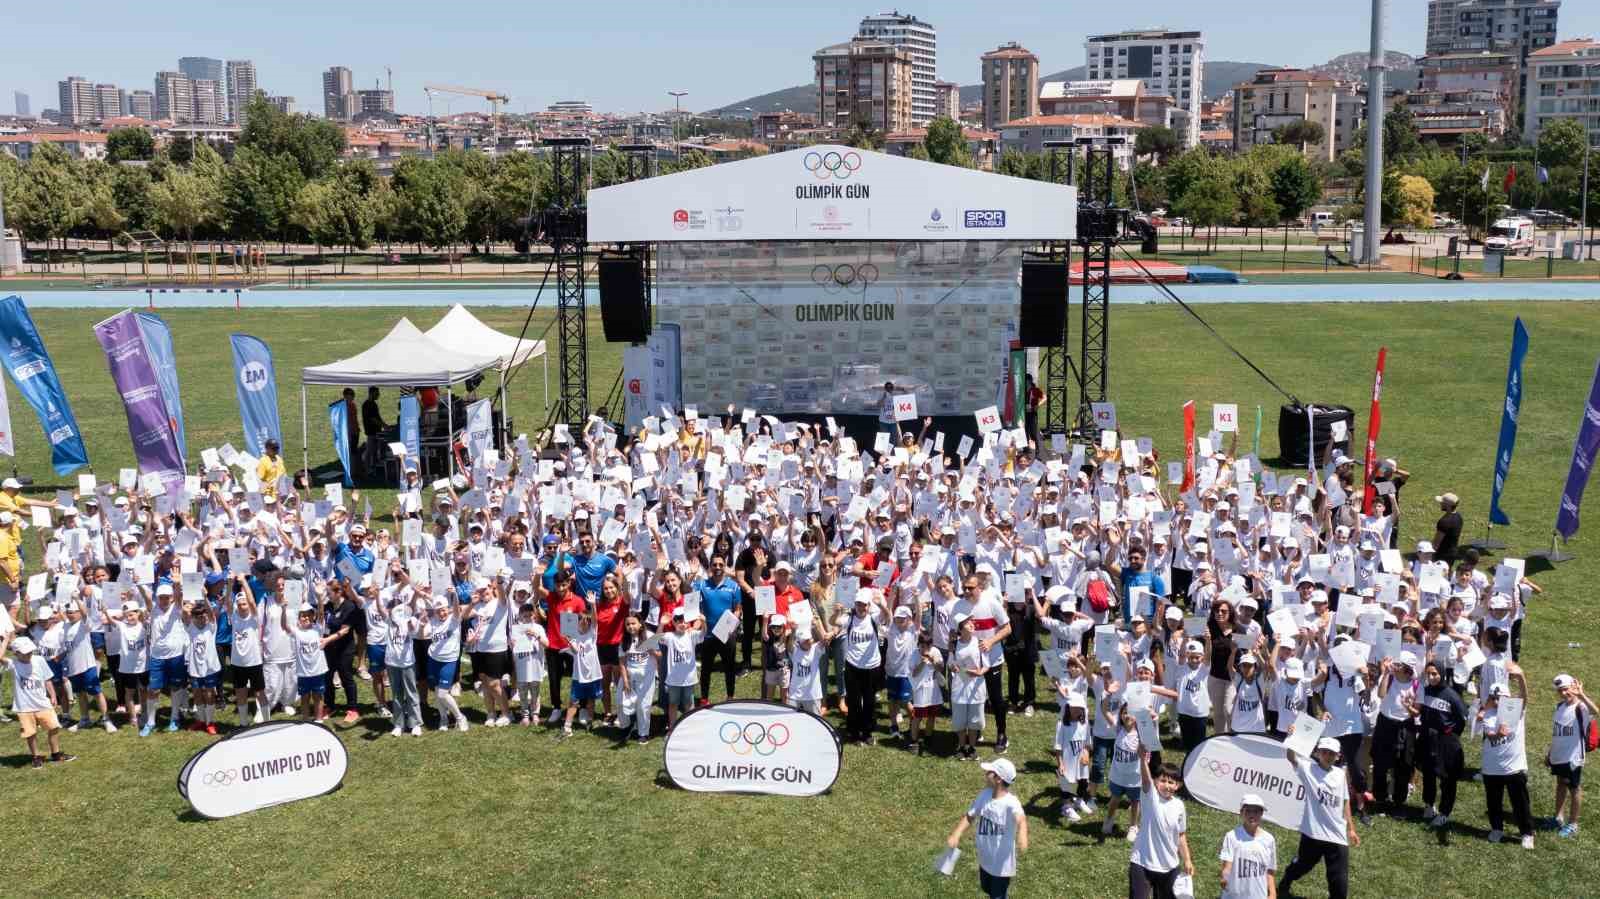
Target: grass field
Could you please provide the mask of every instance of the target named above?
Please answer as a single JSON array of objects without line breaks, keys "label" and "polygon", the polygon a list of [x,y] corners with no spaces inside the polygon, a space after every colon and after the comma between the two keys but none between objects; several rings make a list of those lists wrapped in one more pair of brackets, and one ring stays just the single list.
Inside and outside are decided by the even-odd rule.
[{"label": "grass field", "polygon": [[[659,737],[644,749],[592,734],[557,743],[546,731],[510,728],[391,741],[373,718],[341,732],[352,752],[346,785],[335,794],[222,822],[193,820],[173,784],[182,762],[208,742],[202,735],[71,734],[65,744],[80,761],[38,773],[28,770],[14,731],[0,732],[0,771],[11,852],[6,894],[24,896],[231,894],[261,896],[516,894],[546,896],[971,896],[975,877],[970,840],[955,879],[940,879],[930,868],[945,834],[982,784],[977,767],[941,758],[916,759],[889,747],[847,748],[842,775],[830,794],[810,800],[687,794],[664,784]],[[1413,473],[1401,519],[1405,545],[1432,532],[1431,495],[1451,489],[1462,496],[1470,535],[1482,535],[1513,316],[1521,314],[1532,335],[1518,445],[1503,505],[1516,525],[1496,532],[1518,553],[1546,546],[1600,340],[1600,303],[1436,303],[1207,307],[1203,314],[1260,366],[1301,398],[1352,405],[1364,421],[1377,347],[1390,349],[1380,449]],[[1465,783],[1447,848],[1413,822],[1377,819],[1352,857],[1353,896],[1560,897],[1591,895],[1600,879],[1600,818],[1572,842],[1541,832],[1536,852],[1487,844],[1482,787]],[[382,336],[401,309],[164,312],[178,344],[191,450],[239,438],[226,334],[237,329],[264,337],[276,353],[288,455],[297,460],[299,368],[348,355]],[[1275,457],[1278,395],[1173,307],[1141,306],[1115,310],[1111,385],[1125,433],[1152,436],[1169,456],[1178,445],[1182,402],[1238,402],[1248,435],[1254,406],[1264,406],[1262,456]],[[1600,565],[1600,496],[1590,496],[1589,524],[1570,547],[1578,560],[1530,575],[1547,589],[1527,623],[1524,661],[1532,686],[1528,749],[1535,816],[1550,814],[1553,784],[1539,762],[1548,739],[1549,677],[1563,669],[1600,686],[1592,586]],[[1022,858],[1014,896],[1099,897],[1125,894],[1126,842],[1098,843],[1099,820],[1069,827],[1054,814],[1055,780],[1047,762],[1053,717],[1048,708],[1031,719],[1013,716],[1011,756],[1023,771],[1017,792],[1030,813],[1033,849]],[[125,421],[91,328],[100,312],[36,312],[102,477],[130,462]],[[1216,850],[1233,817],[1189,804],[1200,895],[1216,895]],[[20,467],[46,490],[70,480],[51,476],[35,421],[12,390]],[[538,420],[538,370],[530,369],[516,381],[512,411],[521,424]],[[594,393],[608,388],[619,364],[616,347],[594,347]],[[312,463],[332,459],[325,416],[312,415]],[[515,310],[483,309],[488,324],[515,332],[523,318]],[[1296,888],[1299,896],[1325,896],[1319,872]],[[1280,865],[1286,865],[1296,839],[1279,829]],[[320,387],[308,400],[314,414],[337,395]],[[427,329],[443,310],[416,310],[412,320]],[[755,693],[756,678],[744,678],[740,693]]]}]

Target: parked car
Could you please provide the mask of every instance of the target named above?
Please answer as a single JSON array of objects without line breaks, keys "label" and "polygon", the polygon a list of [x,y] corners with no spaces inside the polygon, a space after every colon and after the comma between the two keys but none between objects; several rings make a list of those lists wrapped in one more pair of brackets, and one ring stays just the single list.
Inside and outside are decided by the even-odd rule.
[{"label": "parked car", "polygon": [[1551,210],[1536,209],[1530,210],[1527,215],[1534,223],[1537,228],[1565,228],[1573,224],[1572,220],[1560,213]]}]

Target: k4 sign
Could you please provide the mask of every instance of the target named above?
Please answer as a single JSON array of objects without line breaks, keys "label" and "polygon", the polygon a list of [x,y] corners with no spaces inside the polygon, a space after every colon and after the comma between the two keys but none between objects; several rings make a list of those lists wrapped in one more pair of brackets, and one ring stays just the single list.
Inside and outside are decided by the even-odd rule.
[{"label": "k4 sign", "polygon": [[280,721],[261,724],[233,733],[202,750],[187,761],[178,778],[178,790],[198,814],[211,819],[225,818],[262,808],[331,793],[341,786],[349,760],[344,745],[330,729],[322,725],[303,721]]},{"label": "k4 sign", "polygon": [[664,748],[666,770],[676,785],[689,791],[761,793],[796,796],[814,796],[829,790],[839,774],[842,758],[842,745],[833,729],[818,716],[777,703],[750,700],[728,702],[696,710],[681,719],[669,735]]},{"label": "k4 sign", "polygon": [[1207,739],[1189,753],[1184,763],[1184,785],[1192,797],[1209,806],[1229,814],[1237,814],[1243,797],[1249,793],[1259,794],[1265,803],[1264,817],[1272,823],[1293,830],[1299,827],[1305,793],[1301,780],[1286,758],[1284,743],[1260,735],[1241,734],[1216,736]]},{"label": "k4 sign", "polygon": [[894,412],[894,418],[895,422],[915,420],[918,416],[916,394],[904,394],[893,396]]}]

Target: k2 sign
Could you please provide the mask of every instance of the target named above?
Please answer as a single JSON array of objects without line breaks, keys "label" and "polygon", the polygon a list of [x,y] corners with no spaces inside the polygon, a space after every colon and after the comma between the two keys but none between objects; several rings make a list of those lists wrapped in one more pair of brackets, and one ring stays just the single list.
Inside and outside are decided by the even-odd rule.
[{"label": "k2 sign", "polygon": [[1101,430],[1115,430],[1117,426],[1117,417],[1114,403],[1104,402],[1102,403],[1091,403],[1091,409],[1096,427]]},{"label": "k2 sign", "polygon": [[1237,814],[1244,794],[1258,793],[1265,802],[1264,818],[1272,823],[1292,830],[1299,827],[1304,799],[1304,788],[1297,773],[1286,758],[1284,744],[1260,734],[1218,735],[1207,739],[1190,752],[1184,763],[1183,782],[1192,797],[1211,807],[1228,814]]},{"label": "k2 sign", "polygon": [[842,745],[833,729],[820,717],[773,702],[748,700],[728,702],[695,710],[681,719],[669,735],[664,748],[665,769],[678,787],[695,792],[731,792],[810,796],[828,791],[837,778],[842,762]]},{"label": "k2 sign", "polygon": [[232,734],[208,746],[188,760],[178,778],[178,790],[196,812],[207,818],[218,819],[333,792],[340,787],[348,766],[347,750],[337,736],[324,725],[302,721],[279,721],[260,724]]}]

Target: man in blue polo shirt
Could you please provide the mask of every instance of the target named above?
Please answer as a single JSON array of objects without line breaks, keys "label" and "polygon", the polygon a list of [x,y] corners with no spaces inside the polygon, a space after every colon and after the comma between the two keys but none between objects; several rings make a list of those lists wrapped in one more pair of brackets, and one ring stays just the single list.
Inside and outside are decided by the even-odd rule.
[{"label": "man in blue polo shirt", "polygon": [[341,561],[348,559],[355,567],[359,575],[371,574],[375,564],[374,553],[365,545],[367,531],[364,525],[356,524],[350,529],[347,542],[341,542],[336,546],[332,560],[336,579],[342,582],[347,579],[340,569]]},{"label": "man in blue polo shirt", "polygon": [[701,598],[700,606],[706,630],[702,645],[702,658],[700,676],[700,705],[708,704],[711,673],[716,658],[721,657],[727,699],[734,699],[735,663],[735,643],[732,634],[725,643],[712,632],[724,613],[730,612],[737,617],[741,617],[741,590],[737,582],[728,572],[726,559],[719,555],[711,559],[710,577],[697,580],[691,585]]},{"label": "man in blue polo shirt", "polygon": [[[1131,627],[1131,619],[1136,614],[1144,617],[1145,621],[1154,621],[1156,604],[1166,593],[1166,585],[1160,576],[1144,568],[1146,554],[1143,546],[1134,546],[1127,550],[1125,564],[1119,565],[1112,561],[1108,566],[1119,578],[1122,607],[1122,619],[1124,627]],[[1133,608],[1130,591],[1135,588],[1141,588],[1148,591],[1148,596],[1139,608]]]},{"label": "man in blue polo shirt", "polygon": [[583,532],[579,538],[579,552],[571,557],[571,562],[577,588],[580,595],[587,597],[601,597],[604,577],[617,569],[617,562],[606,554],[597,552],[595,536],[589,532]]}]

